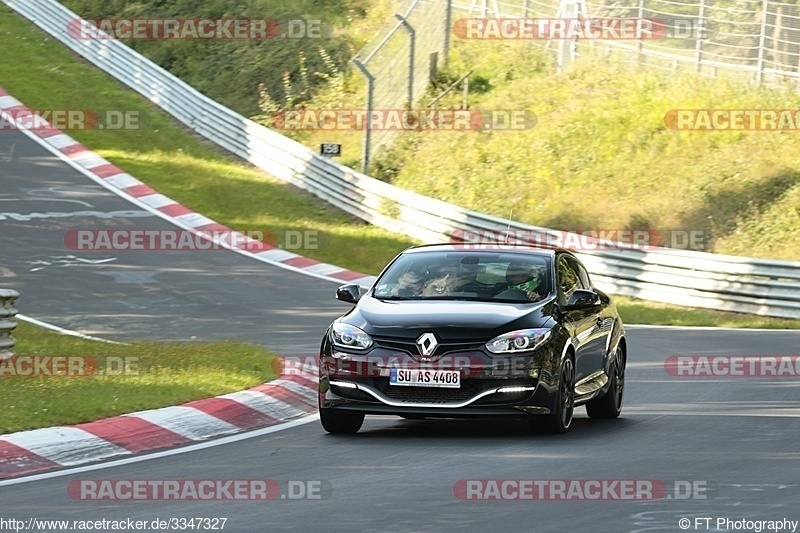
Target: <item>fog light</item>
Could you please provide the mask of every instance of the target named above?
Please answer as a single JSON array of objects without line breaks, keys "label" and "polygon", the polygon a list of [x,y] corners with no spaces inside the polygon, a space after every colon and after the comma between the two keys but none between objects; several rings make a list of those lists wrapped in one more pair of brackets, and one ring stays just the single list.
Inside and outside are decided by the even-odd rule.
[{"label": "fog light", "polygon": [[358,387],[356,384],[348,382],[342,381],[330,381],[330,385],[332,386],[336,386],[344,388],[357,389]]},{"label": "fog light", "polygon": [[499,393],[515,393],[520,392],[531,391],[535,390],[536,386],[514,386],[510,387],[506,387],[498,388],[496,392]]}]

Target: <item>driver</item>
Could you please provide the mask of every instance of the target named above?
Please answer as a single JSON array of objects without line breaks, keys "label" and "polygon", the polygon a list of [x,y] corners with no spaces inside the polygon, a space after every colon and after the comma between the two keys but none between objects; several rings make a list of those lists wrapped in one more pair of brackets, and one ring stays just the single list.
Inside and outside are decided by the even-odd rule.
[{"label": "driver", "polygon": [[541,293],[544,278],[542,270],[537,266],[530,264],[511,263],[507,268],[506,275],[506,282],[508,286],[508,290],[519,290],[524,292],[530,301],[539,301],[545,297]]},{"label": "driver", "polygon": [[430,278],[426,283],[422,291],[422,296],[441,296],[449,294],[453,290],[458,272],[458,265],[445,265],[434,268],[429,272]]}]

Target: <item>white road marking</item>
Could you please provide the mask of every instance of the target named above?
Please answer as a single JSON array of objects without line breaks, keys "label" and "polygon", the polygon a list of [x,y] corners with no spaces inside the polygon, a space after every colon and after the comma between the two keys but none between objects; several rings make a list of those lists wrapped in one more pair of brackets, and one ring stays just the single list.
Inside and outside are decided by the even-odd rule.
[{"label": "white road marking", "polygon": [[272,433],[289,429],[318,420],[317,413],[299,419],[262,429],[221,438],[215,440],[163,451],[100,463],[86,466],[71,468],[23,477],[0,481],[0,487],[25,483],[72,475],[85,472],[107,469],[154,459],[177,455],[228,444],[252,438],[260,437]]}]

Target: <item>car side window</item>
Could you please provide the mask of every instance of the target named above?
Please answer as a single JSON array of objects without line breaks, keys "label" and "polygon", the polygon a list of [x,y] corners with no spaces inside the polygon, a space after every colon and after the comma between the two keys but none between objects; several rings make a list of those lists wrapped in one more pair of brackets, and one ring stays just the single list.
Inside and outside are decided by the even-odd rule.
[{"label": "car side window", "polygon": [[569,263],[577,270],[582,287],[581,288],[589,290],[591,288],[591,284],[590,279],[588,273],[583,265],[575,261],[570,258]]},{"label": "car side window", "polygon": [[581,281],[577,270],[571,265],[566,256],[561,256],[558,261],[557,266],[557,270],[559,289],[563,296],[565,301],[568,300],[574,291],[581,288]]}]

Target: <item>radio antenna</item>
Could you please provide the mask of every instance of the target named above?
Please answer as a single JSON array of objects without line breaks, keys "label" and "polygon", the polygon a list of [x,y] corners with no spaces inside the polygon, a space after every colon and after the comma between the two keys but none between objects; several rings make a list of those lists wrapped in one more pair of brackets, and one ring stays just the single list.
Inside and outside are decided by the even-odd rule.
[{"label": "radio antenna", "polygon": [[513,213],[513,208],[512,208],[509,215],[507,229],[504,239],[504,244],[508,244],[510,232],[510,227],[512,219]]}]

